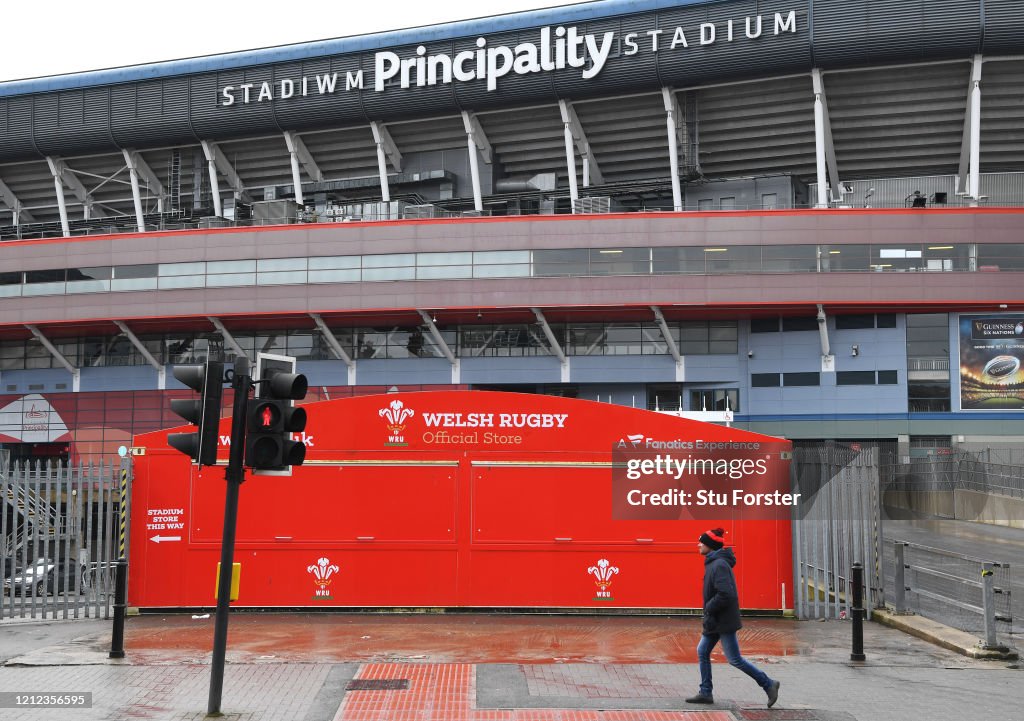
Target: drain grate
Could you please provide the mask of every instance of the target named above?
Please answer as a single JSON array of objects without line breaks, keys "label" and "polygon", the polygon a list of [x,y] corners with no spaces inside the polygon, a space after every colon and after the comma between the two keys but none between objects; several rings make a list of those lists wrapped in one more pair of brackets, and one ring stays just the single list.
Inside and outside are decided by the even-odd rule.
[{"label": "drain grate", "polygon": [[820,718],[815,711],[803,709],[742,709],[738,712],[743,721],[816,721]]},{"label": "drain grate", "polygon": [[348,682],[345,689],[349,691],[368,690],[408,690],[409,686],[409,679],[355,679]]}]

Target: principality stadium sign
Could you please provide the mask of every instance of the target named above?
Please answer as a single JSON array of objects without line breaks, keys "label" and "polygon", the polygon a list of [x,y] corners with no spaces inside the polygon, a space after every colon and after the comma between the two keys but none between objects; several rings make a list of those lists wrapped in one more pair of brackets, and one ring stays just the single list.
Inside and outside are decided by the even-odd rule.
[{"label": "principality stadium sign", "polygon": [[293,99],[369,89],[379,93],[391,88],[426,87],[485,80],[488,92],[497,91],[500,78],[510,75],[529,75],[570,69],[579,69],[581,78],[588,80],[599,75],[613,56],[628,58],[642,53],[683,52],[691,49],[725,44],[756,41],[766,36],[797,34],[797,17],[795,9],[785,13],[777,12],[772,16],[758,14],[716,23],[711,22],[621,34],[614,31],[583,33],[575,26],[543,27],[535,42],[523,42],[514,46],[489,44],[486,37],[477,37],[474,48],[451,54],[444,53],[429,54],[425,45],[418,46],[413,54],[404,56],[389,50],[375,52],[372,78],[366,79],[363,69],[343,73],[336,72],[223,86],[220,92],[222,107]]}]

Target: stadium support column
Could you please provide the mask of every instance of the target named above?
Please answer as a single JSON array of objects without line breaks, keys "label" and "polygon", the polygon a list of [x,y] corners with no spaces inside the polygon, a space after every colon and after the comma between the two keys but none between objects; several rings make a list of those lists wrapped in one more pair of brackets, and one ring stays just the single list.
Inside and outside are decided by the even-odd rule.
[{"label": "stadium support column", "polygon": [[594,184],[601,185],[605,182],[602,174],[584,129],[571,102],[564,100],[559,100],[560,111],[563,123],[567,123],[572,135],[577,150],[582,160],[582,184],[585,189]]},{"label": "stadium support column", "polygon": [[295,143],[295,135],[285,130],[284,137],[289,154],[292,174],[295,201],[299,206],[304,205],[304,201],[301,180],[298,155]]},{"label": "stadium support column", "polygon": [[570,122],[563,117],[564,131],[564,138],[567,168],[567,172],[569,184],[572,213],[575,214],[577,209],[579,197],[576,173],[574,139]]},{"label": "stadium support column", "polygon": [[826,143],[825,139],[826,129],[824,98],[824,93],[820,70],[816,68],[812,70],[812,78],[814,97],[815,158],[816,162],[816,171],[817,193],[816,207],[825,208],[829,207],[826,167]]},{"label": "stadium support column", "polygon": [[973,206],[977,204],[980,191],[980,159],[981,83],[983,56],[979,54],[973,57],[971,73],[967,99],[957,178],[956,194],[968,196]]},{"label": "stadium support column", "polygon": [[0,197],[6,204],[12,213],[12,225],[19,227],[22,221],[31,223],[36,221],[32,214],[23,208],[23,205],[13,191],[0,178]]},{"label": "stadium support column", "polygon": [[209,174],[211,185],[211,193],[214,204],[214,214],[218,217],[223,217],[223,212],[216,162],[216,155],[217,149],[214,144],[204,140],[201,143],[208,165]]},{"label": "stadium support column", "polygon": [[383,202],[390,202],[390,194],[387,164],[389,160],[392,166],[396,172],[401,172],[402,156],[384,124],[373,121],[370,126],[376,146],[382,198]]},{"label": "stadium support column", "polygon": [[969,191],[973,206],[978,204],[980,193],[980,141],[981,119],[981,91],[980,84],[983,60],[981,55],[975,55],[972,66],[970,109],[971,122],[970,127],[970,184]]},{"label": "stadium support column", "polygon": [[129,172],[138,232],[145,233],[145,226],[143,213],[138,171],[131,151],[127,149],[122,149],[123,156]]},{"label": "stadium support column", "polygon": [[666,117],[667,133],[668,141],[673,200],[673,211],[683,211],[683,203],[679,172],[678,146],[682,130],[683,117],[673,88],[663,87],[662,92]]},{"label": "stadium support column", "polygon": [[54,179],[54,183],[63,235],[66,237],[70,236],[70,230],[65,197],[64,195],[62,178],[63,174],[63,163],[58,159],[47,157],[47,161]]},{"label": "stadium support column", "polygon": [[477,213],[483,213],[482,193],[479,166],[479,154],[482,154],[486,163],[492,163],[492,148],[477,117],[468,111],[463,111],[462,115],[467,136],[467,149],[469,157],[474,200],[474,208]]}]

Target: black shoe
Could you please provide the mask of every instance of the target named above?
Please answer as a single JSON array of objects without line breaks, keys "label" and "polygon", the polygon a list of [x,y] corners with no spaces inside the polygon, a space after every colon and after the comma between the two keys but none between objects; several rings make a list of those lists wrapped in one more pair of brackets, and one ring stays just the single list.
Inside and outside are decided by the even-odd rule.
[{"label": "black shoe", "polygon": [[781,684],[779,681],[773,681],[770,687],[766,691],[768,699],[767,703],[767,707],[770,708],[775,704],[778,698],[779,691]]},{"label": "black shoe", "polygon": [[697,695],[685,699],[685,703],[696,704],[713,704],[714,702],[713,696],[709,694],[698,693]]}]

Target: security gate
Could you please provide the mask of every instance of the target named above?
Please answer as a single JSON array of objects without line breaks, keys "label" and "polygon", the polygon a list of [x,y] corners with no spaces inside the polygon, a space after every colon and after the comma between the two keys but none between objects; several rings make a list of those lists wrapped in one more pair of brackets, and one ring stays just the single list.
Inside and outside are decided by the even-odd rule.
[{"label": "security gate", "polygon": [[802,494],[793,522],[794,597],[796,614],[803,619],[849,617],[853,600],[851,568],[856,561],[864,567],[864,606],[869,619],[872,609],[884,603],[881,564],[881,510],[879,448],[828,443],[820,445],[795,447],[792,468],[794,491]]},{"label": "security gate", "polygon": [[125,464],[86,464],[67,466],[58,464],[18,465],[0,469],[0,490],[3,500],[0,518],[0,557],[3,561],[4,577],[0,603],[0,621],[16,617],[49,619],[110,618],[113,601],[115,567],[119,549],[120,500],[124,483],[124,497],[129,499],[130,466]]}]

